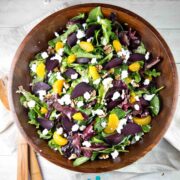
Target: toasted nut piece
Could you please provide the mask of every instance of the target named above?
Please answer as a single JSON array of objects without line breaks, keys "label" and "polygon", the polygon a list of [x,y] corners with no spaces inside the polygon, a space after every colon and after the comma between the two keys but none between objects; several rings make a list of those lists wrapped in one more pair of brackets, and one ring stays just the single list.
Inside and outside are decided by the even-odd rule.
[{"label": "toasted nut piece", "polygon": [[107,154],[101,154],[100,156],[99,154],[99,159],[108,159],[109,157],[109,155]]},{"label": "toasted nut piece", "polygon": [[78,158],[76,157],[78,156],[74,153],[72,154],[71,155],[68,159],[70,160]]}]

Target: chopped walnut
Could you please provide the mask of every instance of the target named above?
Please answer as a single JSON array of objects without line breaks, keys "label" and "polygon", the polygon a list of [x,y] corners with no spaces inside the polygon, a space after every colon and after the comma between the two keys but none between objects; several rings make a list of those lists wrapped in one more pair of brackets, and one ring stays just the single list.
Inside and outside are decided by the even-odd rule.
[{"label": "chopped walnut", "polygon": [[59,70],[57,66],[56,68],[54,68],[53,72],[54,70],[54,72],[58,72]]},{"label": "chopped walnut", "polygon": [[99,159],[108,159],[109,157],[109,155],[107,154],[101,154],[100,156],[99,154]]},{"label": "chopped walnut", "polygon": [[94,89],[91,94],[91,96],[94,96],[92,97],[96,96],[96,91]]},{"label": "chopped walnut", "polygon": [[49,46],[47,50],[48,54],[54,54],[55,52],[54,48],[53,48]]},{"label": "chopped walnut", "polygon": [[108,54],[112,52],[113,50],[111,45],[106,45],[106,47],[105,45],[103,49],[105,52],[105,54]]},{"label": "chopped walnut", "polygon": [[78,158],[77,157],[77,155],[73,153],[74,154],[70,154],[72,155],[68,158],[70,160]]},{"label": "chopped walnut", "polygon": [[116,75],[115,78],[116,80],[120,80],[120,75]]},{"label": "chopped walnut", "polygon": [[102,70],[103,66],[101,65],[96,65],[97,70],[100,71]]},{"label": "chopped walnut", "polygon": [[73,107],[74,109],[75,105],[74,101],[71,101],[71,107]]}]

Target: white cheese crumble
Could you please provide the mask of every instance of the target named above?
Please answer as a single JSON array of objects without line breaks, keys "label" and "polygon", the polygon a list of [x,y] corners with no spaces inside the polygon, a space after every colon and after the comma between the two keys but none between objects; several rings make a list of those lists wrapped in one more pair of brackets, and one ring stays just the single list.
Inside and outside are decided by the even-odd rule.
[{"label": "white cheese crumble", "polygon": [[101,125],[104,129],[105,128],[107,124],[104,120],[102,123],[101,121]]},{"label": "white cheese crumble", "polygon": [[54,31],[54,34],[57,38],[59,35],[59,33],[55,32]]},{"label": "white cheese crumble", "polygon": [[60,128],[56,129],[57,134],[62,135],[63,133],[63,128],[62,127],[58,127]]},{"label": "white cheese crumble", "polygon": [[94,111],[92,109],[92,113],[93,115],[104,116],[105,114],[105,112],[103,110],[99,109],[98,109]]},{"label": "white cheese crumble", "polygon": [[63,135],[66,139],[67,135],[65,132]]},{"label": "white cheese crumble", "polygon": [[138,141],[140,140],[141,136],[137,134],[135,136],[135,140]]},{"label": "white cheese crumble", "polygon": [[52,73],[51,70],[47,75],[49,78],[52,74]]},{"label": "white cheese crumble", "polygon": [[47,52],[42,52],[41,55],[43,59],[46,59],[49,55],[48,56]]},{"label": "white cheese crumble", "polygon": [[50,60],[58,60],[60,63],[62,61],[62,57],[58,54],[55,54],[55,56],[51,57]]},{"label": "white cheese crumble", "polygon": [[39,94],[39,98],[42,102],[43,101],[45,94],[46,96],[46,91],[44,90],[39,90],[37,93]]},{"label": "white cheese crumble", "polygon": [[62,42],[65,44],[67,40],[68,39],[64,39]]},{"label": "white cheese crumble", "polygon": [[47,135],[48,134],[48,130],[46,129],[45,128],[42,132],[43,135]]},{"label": "white cheese crumble", "polygon": [[88,24],[84,23],[82,25],[85,30],[87,26],[87,25]]},{"label": "white cheese crumble", "polygon": [[113,101],[117,99],[121,96],[119,92],[117,90],[113,95],[113,97],[111,98]]},{"label": "white cheese crumble", "polygon": [[150,81],[149,79],[144,79],[146,80],[142,83],[145,85],[149,85]]},{"label": "white cheese crumble", "polygon": [[105,46],[106,44],[107,46],[107,42],[106,38],[102,37],[101,40],[101,44]]},{"label": "white cheese crumble", "polygon": [[122,50],[117,53],[118,57],[122,57],[123,55],[124,59],[125,64],[126,63],[130,56],[130,51],[129,50],[125,50],[123,47]]},{"label": "white cheese crumble", "polygon": [[57,72],[56,74],[56,78],[59,80],[63,80],[65,78],[62,77],[60,72]]},{"label": "white cheese crumble", "polygon": [[98,85],[100,83],[101,79],[101,78],[97,79],[93,82],[93,84]]},{"label": "white cheese crumble", "polygon": [[60,48],[57,53],[61,56],[63,55],[64,49],[65,48]]},{"label": "white cheese crumble", "polygon": [[134,107],[134,109],[138,111],[139,109],[140,111],[140,108],[138,104],[135,104]]},{"label": "white cheese crumble", "polygon": [[124,125],[126,125],[127,121],[127,119],[126,118],[122,118],[119,122],[117,129],[116,129],[119,134],[121,133],[121,129],[122,130]]},{"label": "white cheese crumble", "polygon": [[148,60],[150,55],[150,53],[148,51],[145,55],[145,59]]},{"label": "white cheese crumble", "polygon": [[37,64],[32,64],[31,68],[32,72],[36,72]]},{"label": "white cheese crumble", "polygon": [[71,75],[71,79],[77,79],[78,78],[78,74],[76,73]]},{"label": "white cheese crumble", "polygon": [[143,98],[148,101],[151,101],[152,99],[155,95],[156,94],[152,94],[148,95],[150,94],[146,94],[142,96],[144,97]]},{"label": "white cheese crumble", "polygon": [[139,96],[136,96],[134,97],[136,101],[140,101]]},{"label": "white cheese crumble", "polygon": [[71,104],[71,99],[69,94],[65,94],[64,96],[59,99],[58,98],[58,102],[62,105],[67,105]]},{"label": "white cheese crumble", "polygon": [[128,71],[127,70],[123,70],[121,73],[121,79],[124,79],[128,77]]},{"label": "white cheese crumble", "polygon": [[83,82],[89,83],[89,79],[87,78],[83,78],[82,81]]},{"label": "white cheese crumble", "polygon": [[88,141],[85,141],[81,144],[86,147],[90,147],[91,145],[92,144]]},{"label": "white cheese crumble", "polygon": [[91,63],[92,64],[97,64],[97,59],[96,58],[92,58]]},{"label": "white cheese crumble", "polygon": [[77,39],[81,39],[81,38],[85,37],[85,32],[81,30],[78,30],[76,35]]},{"label": "white cheese crumble", "polygon": [[111,77],[107,77],[109,78],[105,78],[102,82],[105,90],[106,91],[111,87],[113,87],[112,83],[113,79]]},{"label": "white cheese crumble", "polygon": [[77,44],[81,43],[80,42],[80,40],[77,40]]},{"label": "white cheese crumble", "polygon": [[112,158],[115,159],[118,157],[119,153],[116,149],[115,151],[111,153]]},{"label": "white cheese crumble", "polygon": [[74,124],[72,127],[72,129],[71,129],[73,132],[78,131],[79,127],[79,125],[78,124]]},{"label": "white cheese crumble", "polygon": [[85,92],[84,94],[84,98],[87,100],[91,99],[89,98],[91,97],[89,92]]},{"label": "white cheese crumble", "polygon": [[77,103],[77,107],[79,107],[79,108],[83,106],[84,105],[83,101],[78,101]]},{"label": "white cheese crumble", "polygon": [[82,131],[87,127],[85,125],[81,125],[79,129],[81,131]]},{"label": "white cheese crumble", "polygon": [[124,99],[125,97],[125,90],[123,89],[122,91],[121,98]]},{"label": "white cheese crumble", "polygon": [[133,87],[139,87],[139,84],[136,83],[134,79],[130,81],[132,82],[129,83],[131,83]]},{"label": "white cheese crumble", "polygon": [[129,115],[128,119],[129,118],[131,121],[133,119],[132,115]]},{"label": "white cheese crumble", "polygon": [[36,104],[37,103],[33,100],[30,100],[27,104],[29,108],[34,108]]},{"label": "white cheese crumble", "polygon": [[94,37],[91,37],[87,39],[87,42],[91,42],[93,38]]}]

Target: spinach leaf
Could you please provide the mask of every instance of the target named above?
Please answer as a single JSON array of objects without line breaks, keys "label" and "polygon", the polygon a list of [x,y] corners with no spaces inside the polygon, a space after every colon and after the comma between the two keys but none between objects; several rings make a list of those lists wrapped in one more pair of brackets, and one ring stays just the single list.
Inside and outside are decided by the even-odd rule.
[{"label": "spinach leaf", "polygon": [[86,52],[82,49],[81,49],[79,45],[74,45],[76,46],[73,46],[71,50],[73,54],[75,54],[77,58],[81,57],[90,58],[95,58],[99,59],[103,57],[99,54],[94,54]]},{"label": "spinach leaf", "polygon": [[72,24],[74,25],[70,25],[66,31],[61,35],[53,39],[48,42],[48,45],[52,47],[55,47],[55,45],[58,41],[62,41],[62,42],[67,39],[67,38],[70,34],[74,32],[79,28],[77,24]]},{"label": "spinach leaf", "polygon": [[73,163],[73,166],[78,166],[88,161],[90,158],[83,156],[84,157],[80,157],[76,159]]},{"label": "spinach leaf", "polygon": [[151,111],[153,115],[154,116],[158,115],[158,114],[160,110],[160,101],[158,95],[155,95],[151,101],[150,100],[150,105]]},{"label": "spinach leaf", "polygon": [[38,133],[40,138],[44,139],[48,139],[52,138],[53,133],[52,132],[50,129],[46,135],[45,135],[40,131],[42,130],[38,130],[37,133]]},{"label": "spinach leaf", "polygon": [[151,126],[149,125],[143,125],[142,128],[143,132],[146,133],[150,132],[151,128]]},{"label": "spinach leaf", "polygon": [[137,72],[133,72],[131,75],[131,77],[136,81],[134,82],[139,83],[141,81],[141,77],[139,73]]},{"label": "spinach leaf", "polygon": [[151,77],[156,77],[160,76],[161,73],[156,71],[156,69],[151,69],[153,70],[147,70],[146,69],[145,74]]},{"label": "spinach leaf", "polygon": [[72,53],[70,48],[66,43],[64,46],[64,53],[68,55],[71,55]]},{"label": "spinach leaf", "polygon": [[117,107],[115,108],[111,111],[111,114],[116,114],[120,120],[121,119],[124,118],[127,114],[128,113],[130,112],[128,111],[126,112],[124,111],[120,108]]},{"label": "spinach leaf", "polygon": [[99,6],[95,8],[90,11],[88,17],[86,21],[87,23],[92,22],[98,21],[97,20],[98,16],[99,18],[103,18],[103,15],[101,11],[101,7]]},{"label": "spinach leaf", "polygon": [[29,120],[28,123],[36,126],[36,128],[39,128],[40,124],[39,123],[36,119],[37,117],[36,112],[32,109],[30,109],[28,113]]},{"label": "spinach leaf", "polygon": [[141,43],[138,47],[134,52],[136,53],[145,54],[146,53],[146,49],[143,43],[141,41]]}]

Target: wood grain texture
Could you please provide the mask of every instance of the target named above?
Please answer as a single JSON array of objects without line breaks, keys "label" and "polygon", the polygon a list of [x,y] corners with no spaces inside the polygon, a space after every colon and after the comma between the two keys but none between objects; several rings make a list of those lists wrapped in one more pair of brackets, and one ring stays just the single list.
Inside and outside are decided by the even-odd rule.
[{"label": "wood grain texture", "polygon": [[[109,5],[97,4],[87,4],[85,5],[73,6],[57,12],[47,18],[37,25],[26,37],[20,46],[15,56],[11,69],[9,89],[10,105],[12,111],[19,128],[23,135],[32,146],[43,156],[52,162],[62,167],[72,170],[82,172],[104,172],[120,168],[132,163],[143,156],[155,146],[163,136],[169,126],[175,110],[178,93],[178,81],[177,72],[173,56],[166,43],[161,36],[152,26],[139,16],[129,11],[119,7]],[[97,5],[101,5],[105,16],[107,16],[113,11],[117,13],[120,21],[127,22],[132,27],[138,30],[142,37],[143,41],[149,50],[156,56],[162,56],[164,60],[158,67],[162,72],[162,74],[157,83],[160,86],[164,84],[166,88],[160,93],[162,104],[162,109],[158,117],[154,118],[152,125],[152,131],[144,137],[143,141],[129,147],[130,152],[122,154],[120,161],[115,163],[111,160],[103,160],[105,161],[98,160],[94,162],[89,162],[79,167],[73,167],[72,163],[58,153],[51,150],[45,141],[39,138],[34,127],[28,124],[26,120],[27,118],[27,113],[19,102],[19,96],[15,93],[19,85],[23,85],[25,89],[29,89],[30,76],[28,74],[24,77],[24,73],[28,71],[28,64],[31,58],[38,52],[47,48],[47,41],[52,38],[54,31],[58,31],[59,28],[64,26],[68,19],[81,12],[88,12],[89,10]]]}]

